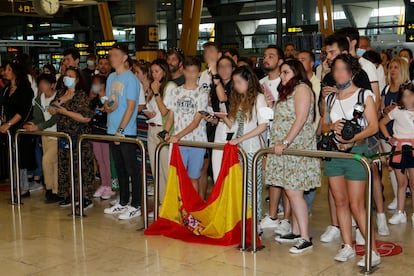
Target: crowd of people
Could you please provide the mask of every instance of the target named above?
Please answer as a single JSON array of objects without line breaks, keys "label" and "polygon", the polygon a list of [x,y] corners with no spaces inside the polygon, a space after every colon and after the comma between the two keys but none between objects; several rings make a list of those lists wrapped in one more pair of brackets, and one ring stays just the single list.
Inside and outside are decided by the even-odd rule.
[{"label": "crowd of people", "polygon": [[[286,44],[284,50],[273,44],[264,49],[262,68],[257,65],[257,57],[241,57],[236,49],[223,50],[216,41],[203,44],[204,69],[200,58],[187,56],[178,48],[161,51],[155,61],[133,60],[128,53],[128,47],[121,43],[114,44],[108,57],[88,56],[86,69],[79,69],[80,55],[76,49],[66,49],[59,73],[50,65],[45,65],[37,79],[31,76],[27,56],[3,64],[0,132],[10,131],[13,135],[18,129],[66,132],[75,143],[79,135],[87,133],[137,138],[137,117],[144,114],[148,130],[147,145],[152,172],[155,166],[155,149],[160,142],[176,143],[182,141],[229,143],[243,148],[248,158],[248,199],[251,204],[251,173],[253,155],[260,149],[270,146],[276,153],[259,162],[258,189],[260,229],[273,228],[276,234],[275,241],[294,244],[289,251],[295,255],[314,247],[307,226],[316,189],[321,186],[321,174],[326,175],[329,184],[328,203],[331,222],[319,239],[326,244],[341,237],[344,244],[333,259],[344,263],[356,256],[352,241],[352,229],[356,228],[357,244],[365,244],[366,217],[365,190],[367,181],[364,167],[357,160],[327,159],[322,162],[313,158],[283,155],[285,149],[322,150],[358,153],[372,158],[373,194],[377,216],[376,221],[378,235],[389,235],[383,197],[382,170],[388,168],[395,197],[388,208],[396,212],[387,222],[393,224],[406,223],[405,200],[408,187],[413,187],[409,177],[414,171],[413,145],[414,141],[414,114],[413,55],[411,49],[402,49],[395,58],[389,52],[377,53],[373,51],[368,37],[361,37],[355,28],[344,28],[326,38],[321,54],[321,63],[315,67],[315,54],[309,49],[297,52],[293,43]],[[114,199],[104,213],[117,215],[119,219],[130,219],[141,215],[141,200],[142,192],[141,173],[138,163],[136,145],[119,142],[86,141],[82,144],[83,182],[86,197],[82,199],[86,209],[93,207],[93,198]],[[22,136],[19,142],[23,153],[20,158],[21,197],[30,197],[30,177],[43,177],[46,193],[46,203],[57,203],[62,207],[71,206],[70,193],[69,147],[65,140],[49,137]],[[208,199],[208,179],[217,180],[221,164],[223,151],[180,146],[182,159],[194,188],[202,199]],[[160,154],[160,203],[164,199],[168,168],[169,150],[165,147]],[[372,263],[377,266],[381,259],[373,242]],[[100,186],[96,187],[94,162],[99,170]],[[387,158],[375,158],[384,152],[394,152]],[[115,199],[115,187],[119,186],[119,199]],[[78,152],[73,151],[76,168]],[[363,258],[357,265],[366,265]],[[263,194],[268,187],[268,198]],[[266,198],[269,207],[261,201]],[[75,181],[79,178],[75,169]]]}]

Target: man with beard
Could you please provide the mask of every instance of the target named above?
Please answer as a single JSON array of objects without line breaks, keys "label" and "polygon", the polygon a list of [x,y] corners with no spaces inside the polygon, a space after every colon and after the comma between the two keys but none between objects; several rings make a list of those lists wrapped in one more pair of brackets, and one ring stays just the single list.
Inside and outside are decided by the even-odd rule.
[{"label": "man with beard", "polygon": [[99,56],[98,63],[96,68],[98,71],[98,75],[102,75],[103,76],[108,77],[111,72],[112,68],[107,57],[105,56],[101,56],[100,58]]},{"label": "man with beard", "polygon": [[[268,106],[271,107],[277,102],[279,94],[278,89],[281,81],[280,76],[280,67],[283,63],[285,57],[282,49],[275,45],[270,45],[264,50],[263,61],[263,68],[267,71],[268,75],[260,80]],[[278,234],[283,235],[290,232],[291,227],[289,221],[290,212],[287,197],[283,198],[284,202],[285,216],[286,219],[280,221],[277,219],[278,207],[280,199],[282,195],[282,188],[275,186],[269,186],[269,214],[261,221],[260,225],[261,229],[268,228],[276,228]]]},{"label": "man with beard", "polygon": [[167,61],[169,69],[171,76],[171,81],[175,82],[178,86],[184,85],[185,79],[183,72],[183,67],[184,55],[181,49],[177,48],[170,48],[167,53]]}]

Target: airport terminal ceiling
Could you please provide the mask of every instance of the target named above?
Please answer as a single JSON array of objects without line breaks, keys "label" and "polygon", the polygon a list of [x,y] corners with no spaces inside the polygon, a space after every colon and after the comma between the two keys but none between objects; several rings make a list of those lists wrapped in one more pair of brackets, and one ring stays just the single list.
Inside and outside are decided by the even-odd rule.
[{"label": "airport terminal ceiling", "polygon": [[[277,11],[277,1],[223,0],[204,0],[199,33],[198,50],[204,42],[213,39],[227,45],[250,51],[255,51],[277,41],[277,15],[282,17],[282,41],[291,41],[304,45],[310,44],[313,48],[320,48],[320,40],[315,42],[313,38],[318,33],[319,17],[317,1],[299,0],[282,0],[282,11]],[[8,8],[0,9],[0,40],[58,40],[62,42],[62,48],[77,42],[103,41],[97,3],[103,1],[80,0],[70,0],[60,1],[61,9],[54,17],[42,17],[37,15],[30,10],[19,11],[17,5],[32,6],[34,1],[23,1],[15,0],[15,8],[14,12]],[[374,45],[381,47],[387,47],[388,43],[395,45],[405,40],[404,29],[405,20],[404,15],[404,0],[365,1],[351,0],[332,0],[332,13],[334,28],[340,28],[346,26],[356,26],[361,30],[361,34],[371,36]],[[159,48],[166,48],[178,45],[181,31],[181,17],[184,0],[173,1],[159,0],[157,4],[156,22],[158,26]],[[107,0],[112,20],[114,37],[118,41],[128,42],[133,44],[135,40],[135,6],[136,0]],[[288,33],[289,27],[304,26],[313,26],[305,33]],[[7,7],[11,5],[12,0],[0,0],[0,6]]]}]

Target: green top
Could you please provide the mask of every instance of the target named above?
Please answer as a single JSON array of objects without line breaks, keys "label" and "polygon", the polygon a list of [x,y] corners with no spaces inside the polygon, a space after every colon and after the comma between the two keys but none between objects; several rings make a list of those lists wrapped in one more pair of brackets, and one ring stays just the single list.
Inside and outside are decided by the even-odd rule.
[{"label": "green top", "polygon": [[57,114],[53,115],[50,119],[46,121],[43,112],[41,102],[41,95],[38,95],[35,99],[35,103],[33,111],[33,117],[32,122],[37,126],[39,131],[49,128],[56,124],[57,120]]}]

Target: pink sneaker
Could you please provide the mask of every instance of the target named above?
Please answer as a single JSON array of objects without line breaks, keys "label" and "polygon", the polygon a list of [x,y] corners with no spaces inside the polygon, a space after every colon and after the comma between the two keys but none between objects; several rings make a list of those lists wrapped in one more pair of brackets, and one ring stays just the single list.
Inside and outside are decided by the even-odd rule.
[{"label": "pink sneaker", "polygon": [[108,186],[109,187],[104,187],[104,190],[101,196],[101,199],[106,200],[110,199],[110,198],[116,194],[116,193],[112,191],[112,188]]},{"label": "pink sneaker", "polygon": [[101,185],[96,191],[93,196],[94,198],[98,198],[102,196],[104,192],[105,188],[105,187]]}]

